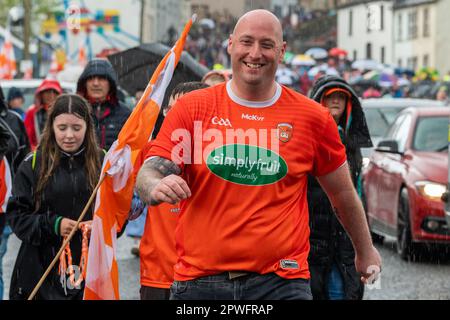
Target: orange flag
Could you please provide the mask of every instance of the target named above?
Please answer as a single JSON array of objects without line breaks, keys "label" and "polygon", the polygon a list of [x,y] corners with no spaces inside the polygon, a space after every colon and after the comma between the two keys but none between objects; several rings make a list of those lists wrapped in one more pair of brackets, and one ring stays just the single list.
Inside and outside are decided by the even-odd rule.
[{"label": "orange flag", "polygon": [[193,17],[186,25],[180,38],[175,45],[166,55],[156,69],[141,98],[105,157],[101,174],[106,176],[97,193],[89,249],[84,296],[84,300],[114,300],[119,299],[118,269],[116,258],[116,232],[121,229],[127,219],[131,204],[134,183],[133,166],[140,151],[150,139],[164,96],[165,91],[169,84],[181,55],[187,35],[195,18]]},{"label": "orange flag", "polygon": [[11,35],[9,29],[7,29],[5,34],[4,41],[3,45],[0,51],[0,79],[13,79],[17,72],[16,66],[16,62],[14,53],[14,49],[11,40]]},{"label": "orange flag", "polygon": [[11,173],[8,161],[7,161],[6,157],[2,157],[4,158],[0,161],[0,214],[2,214],[7,211],[6,210],[7,205],[9,197],[11,196],[12,184]]}]

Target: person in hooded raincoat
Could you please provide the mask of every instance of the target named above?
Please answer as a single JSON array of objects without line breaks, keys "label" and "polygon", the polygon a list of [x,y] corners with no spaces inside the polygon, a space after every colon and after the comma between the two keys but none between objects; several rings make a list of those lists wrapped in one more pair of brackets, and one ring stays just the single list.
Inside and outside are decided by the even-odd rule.
[{"label": "person in hooded raincoat", "polygon": [[[321,300],[362,299],[364,286],[360,279],[361,275],[356,272],[354,261],[355,253],[350,238],[335,215],[334,210],[326,194],[313,176],[308,176],[308,202],[310,218],[310,227],[311,231],[310,238],[311,247],[308,261],[310,266],[312,295],[314,299]],[[346,153],[353,183],[358,192],[361,190],[360,177],[362,165],[362,157],[360,148],[373,146],[371,140],[363,111],[357,95],[344,79],[336,76],[323,76],[317,80],[310,92],[310,97],[329,109],[337,125],[342,142],[346,148]]]}]

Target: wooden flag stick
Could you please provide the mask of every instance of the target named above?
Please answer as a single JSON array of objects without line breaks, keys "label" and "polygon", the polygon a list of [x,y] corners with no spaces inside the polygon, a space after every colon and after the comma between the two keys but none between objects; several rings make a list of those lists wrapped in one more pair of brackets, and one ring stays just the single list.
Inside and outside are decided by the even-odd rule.
[{"label": "wooden flag stick", "polygon": [[94,189],[87,203],[77,221],[75,226],[69,235],[63,243],[59,251],[53,260],[28,298],[28,300],[32,300],[48,275],[53,267],[60,257],[63,251],[75,233],[78,229],[79,224],[82,220],[86,214],[93,201],[94,200],[98,190],[105,178],[107,174],[103,174],[100,179],[98,183]]}]

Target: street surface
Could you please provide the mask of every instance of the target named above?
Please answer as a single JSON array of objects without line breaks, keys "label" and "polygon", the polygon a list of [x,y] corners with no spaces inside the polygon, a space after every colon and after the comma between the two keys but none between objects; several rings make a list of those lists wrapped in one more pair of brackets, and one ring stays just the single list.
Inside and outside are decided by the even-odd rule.
[{"label": "street surface", "polygon": [[[435,254],[421,259],[415,262],[408,262],[401,260],[396,253],[394,244],[390,241],[385,241],[384,245],[376,245],[383,259],[383,267],[379,285],[375,285],[372,289],[366,288],[364,299],[370,300],[414,300],[418,299],[427,300],[450,300],[450,253]],[[139,259],[134,256],[129,252],[134,243],[132,239],[124,235],[118,241],[118,250],[117,254],[120,277],[120,289],[121,299],[126,300],[135,300],[139,299]],[[21,242],[13,235],[9,238],[8,249],[4,263],[5,297],[8,297],[9,289],[9,284],[14,261]]]}]

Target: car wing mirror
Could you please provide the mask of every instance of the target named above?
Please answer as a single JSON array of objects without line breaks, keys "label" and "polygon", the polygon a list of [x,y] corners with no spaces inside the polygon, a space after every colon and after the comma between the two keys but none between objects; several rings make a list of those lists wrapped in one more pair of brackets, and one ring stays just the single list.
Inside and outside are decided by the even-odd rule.
[{"label": "car wing mirror", "polygon": [[403,154],[403,153],[399,151],[399,149],[398,142],[395,140],[383,140],[379,142],[375,150],[379,152],[386,152],[390,153]]}]

